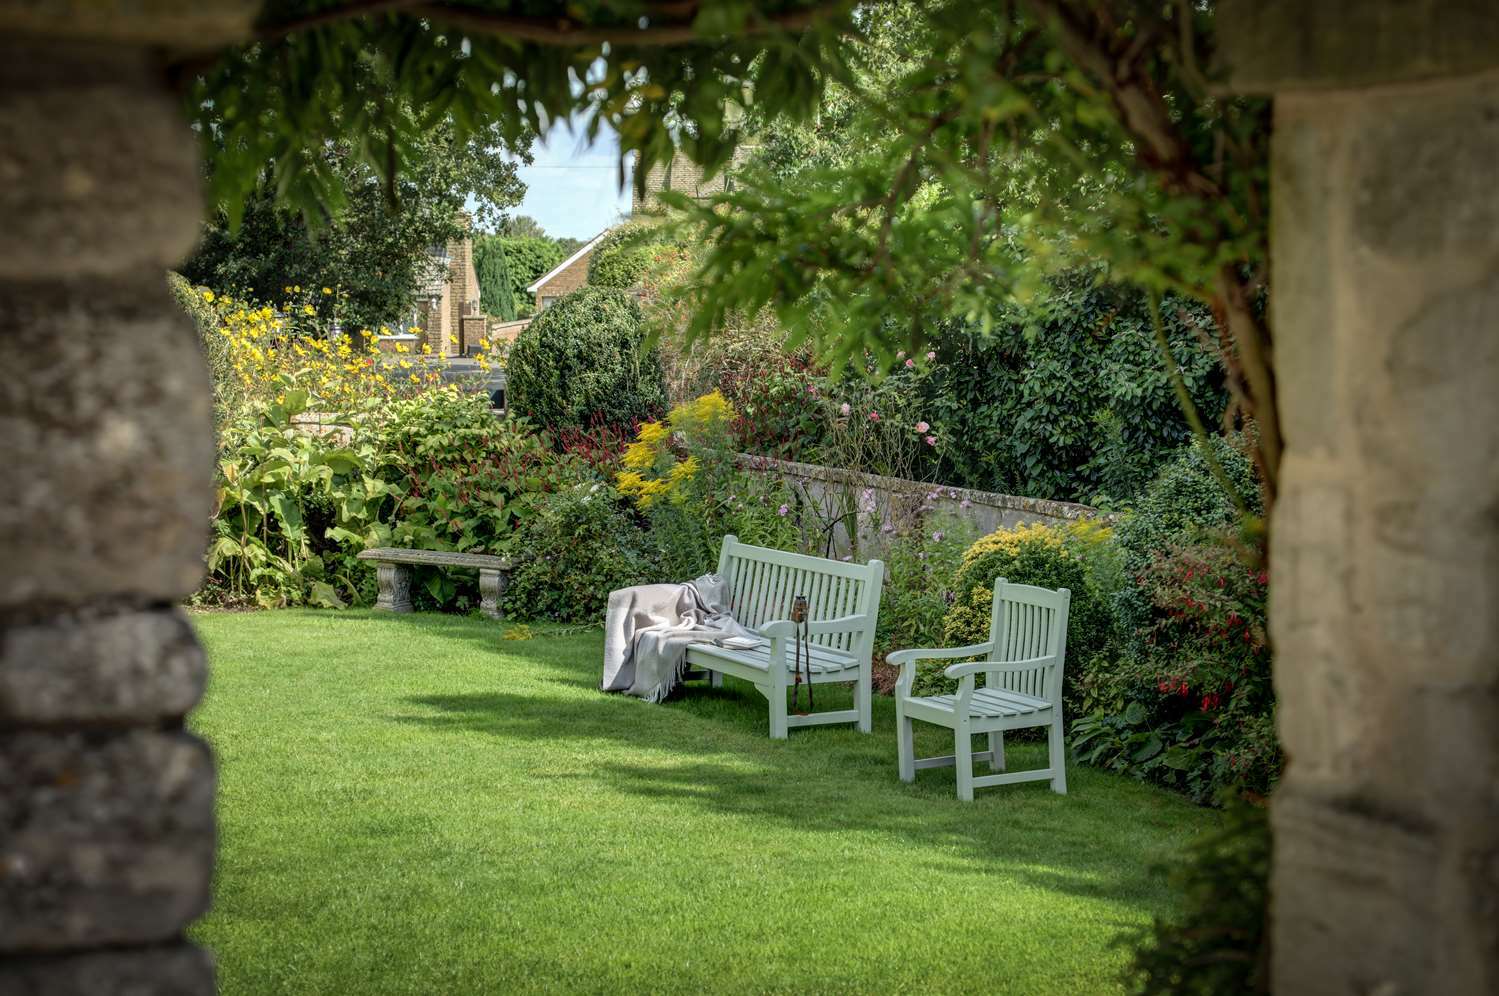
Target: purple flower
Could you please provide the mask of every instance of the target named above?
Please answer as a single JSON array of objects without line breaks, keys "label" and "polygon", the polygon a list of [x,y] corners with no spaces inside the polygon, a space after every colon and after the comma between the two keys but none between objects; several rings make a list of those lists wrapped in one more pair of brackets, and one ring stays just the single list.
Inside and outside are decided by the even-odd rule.
[{"label": "purple flower", "polygon": [[851,412],[851,408],[849,403],[846,402],[840,405],[840,414],[847,417]]},{"label": "purple flower", "polygon": [[783,517],[789,514],[789,506],[785,504],[781,504],[778,509],[778,515]]},{"label": "purple flower", "polygon": [[926,354],[926,359],[929,361],[934,361],[937,355],[935,351],[928,351]]},{"label": "purple flower", "polygon": [[944,537],[943,531],[939,530],[933,532],[931,537],[934,542],[941,542]]},{"label": "purple flower", "polygon": [[932,435],[925,436],[925,441],[928,446],[935,446],[937,442],[936,436]]}]

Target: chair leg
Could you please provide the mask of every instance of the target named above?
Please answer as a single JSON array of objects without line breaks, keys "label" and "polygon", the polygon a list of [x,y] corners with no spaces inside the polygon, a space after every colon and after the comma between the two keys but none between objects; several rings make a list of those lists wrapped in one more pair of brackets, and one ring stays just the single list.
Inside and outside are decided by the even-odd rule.
[{"label": "chair leg", "polygon": [[788,734],[786,689],[773,683],[769,687],[768,703],[769,707],[769,734],[772,739],[788,739]]},{"label": "chair leg", "polygon": [[991,770],[998,772],[1006,771],[1006,762],[1004,751],[1003,731],[994,731],[989,734],[989,746],[991,755],[990,762]]},{"label": "chair leg", "polygon": [[972,740],[966,724],[954,731],[954,753],[957,783],[957,796],[962,801],[974,801],[973,775]]},{"label": "chair leg", "polygon": [[898,770],[900,779],[904,782],[914,782],[915,774],[914,733],[912,720],[904,715],[898,705],[897,728]]},{"label": "chair leg", "polygon": [[1049,733],[1049,765],[1052,772],[1051,789],[1058,794],[1067,794],[1066,779],[1066,757],[1061,718],[1057,717],[1051,725]]},{"label": "chair leg", "polygon": [[871,667],[866,664],[860,671],[860,675],[854,686],[853,693],[855,706],[858,711],[857,728],[859,732],[867,734],[872,732],[872,688]]},{"label": "chair leg", "polygon": [[724,680],[724,676],[721,672],[714,670],[708,671],[709,677],[710,687],[717,688],[723,687]]}]

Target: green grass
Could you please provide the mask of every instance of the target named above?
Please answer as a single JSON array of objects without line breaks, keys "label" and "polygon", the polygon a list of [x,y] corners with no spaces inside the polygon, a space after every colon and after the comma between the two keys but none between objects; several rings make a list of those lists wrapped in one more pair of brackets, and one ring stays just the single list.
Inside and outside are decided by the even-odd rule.
[{"label": "green grass", "polygon": [[[192,724],[218,751],[221,842],[214,905],[193,935],[216,952],[223,993],[473,993],[546,991],[1103,993],[1115,991],[1127,951],[1114,938],[1169,908],[1170,896],[1154,867],[1216,818],[1178,798],[1129,780],[1074,765],[1065,798],[1039,783],[982,790],[973,805],[955,801],[951,768],[919,773],[915,787],[897,781],[892,701],[877,696],[873,736],[840,726],[793,732],[789,743],[768,740],[764,703],[750,686],[731,681],[720,691],[696,683],[684,699],[659,706],[595,691],[603,640],[599,632],[503,642],[495,623],[453,617],[290,611],[194,616],[212,659],[211,686]],[[1044,765],[1040,744],[1016,744],[1010,753],[1013,768]],[[927,730],[918,751],[943,754],[940,731]],[[835,706],[838,693],[819,690],[819,707]]]}]

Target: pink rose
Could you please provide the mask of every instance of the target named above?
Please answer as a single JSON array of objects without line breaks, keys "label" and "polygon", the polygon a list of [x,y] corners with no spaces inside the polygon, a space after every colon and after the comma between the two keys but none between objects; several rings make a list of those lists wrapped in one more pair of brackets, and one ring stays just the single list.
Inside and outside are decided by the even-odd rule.
[{"label": "pink rose", "polygon": [[904,364],[906,368],[914,368],[914,359],[906,359]]},{"label": "pink rose", "polygon": [[919,433],[927,433],[930,428],[929,424],[924,420],[918,422],[915,426],[915,430]]},{"label": "pink rose", "polygon": [[936,437],[932,435],[928,435],[925,437],[925,441],[928,446],[935,446],[937,442]]},{"label": "pink rose", "polygon": [[904,350],[899,350],[896,355],[898,359],[904,358],[906,354]]},{"label": "pink rose", "polygon": [[933,351],[928,351],[926,354],[926,359],[929,361],[935,361],[937,354]]},{"label": "pink rose", "polygon": [[868,420],[876,422],[880,420],[880,414],[876,411],[871,411],[868,415]]}]

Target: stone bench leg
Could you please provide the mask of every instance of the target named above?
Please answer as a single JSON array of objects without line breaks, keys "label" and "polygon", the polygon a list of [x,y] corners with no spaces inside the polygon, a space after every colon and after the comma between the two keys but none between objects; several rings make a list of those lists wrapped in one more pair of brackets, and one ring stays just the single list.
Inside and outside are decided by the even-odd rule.
[{"label": "stone bench leg", "polygon": [[501,602],[508,583],[508,572],[500,569],[481,569],[479,573],[479,583],[481,594],[481,610],[484,615],[495,620],[503,620],[503,612]]},{"label": "stone bench leg", "polygon": [[411,597],[412,574],[409,565],[379,563],[377,567],[378,597],[374,608],[394,612],[413,612]]}]

